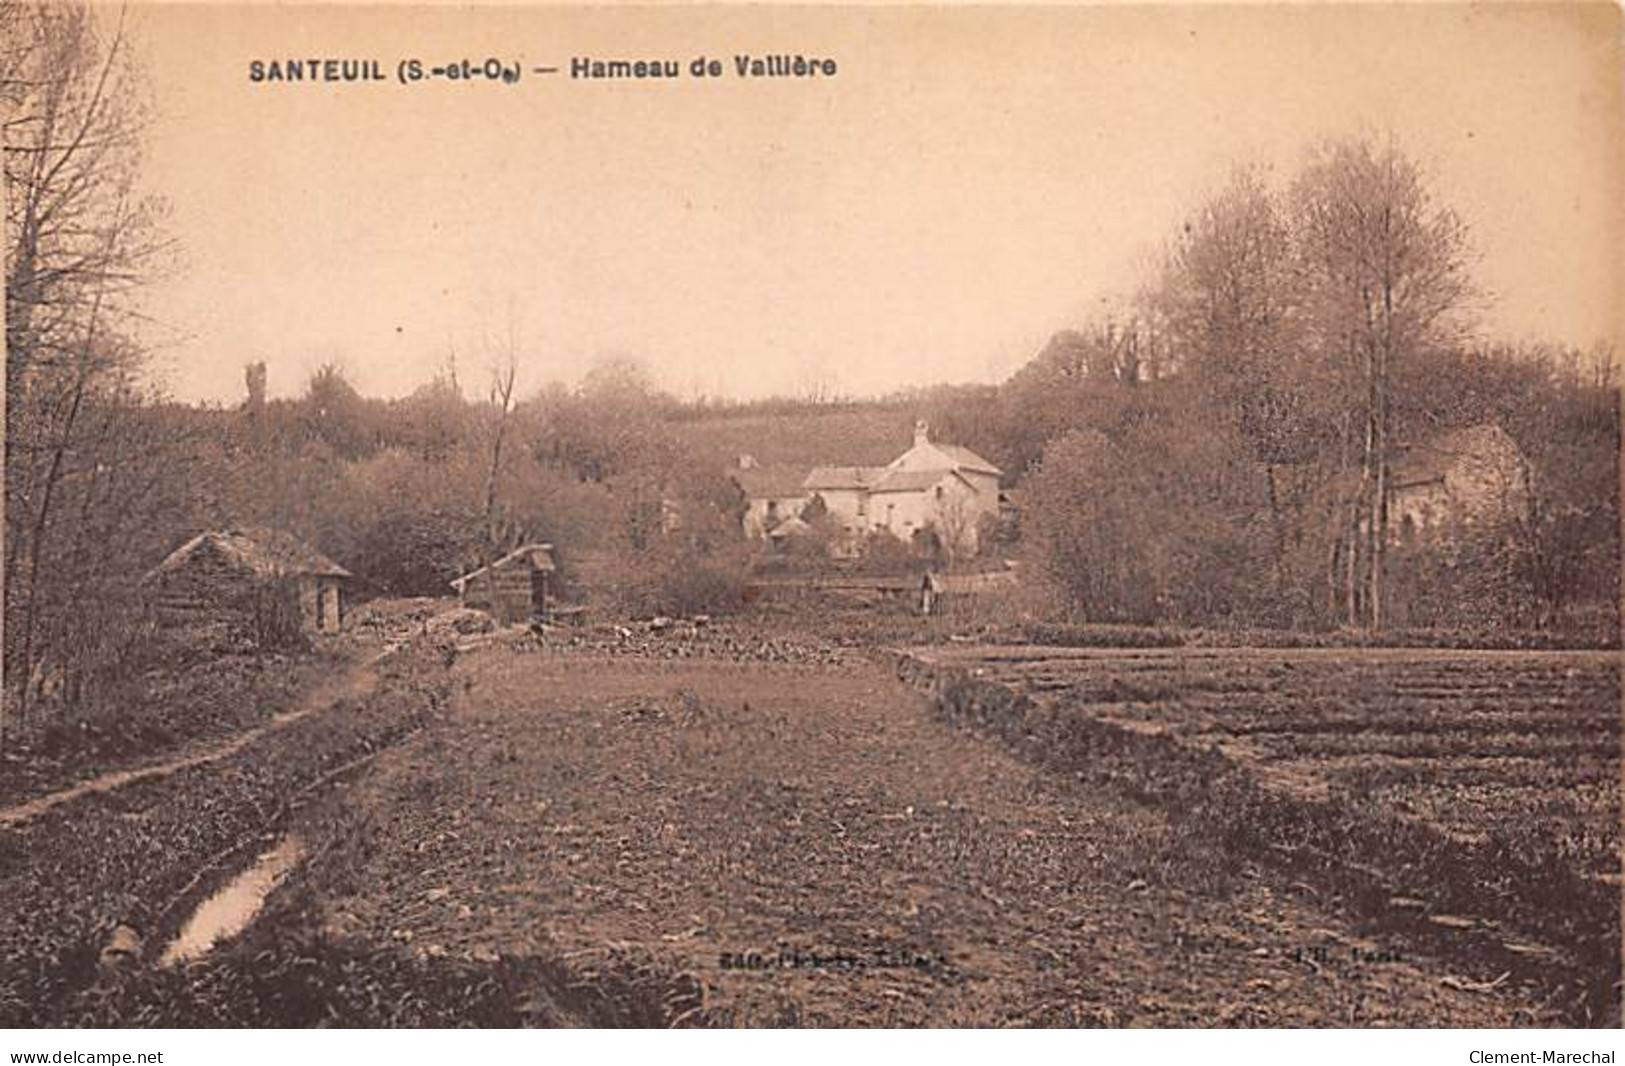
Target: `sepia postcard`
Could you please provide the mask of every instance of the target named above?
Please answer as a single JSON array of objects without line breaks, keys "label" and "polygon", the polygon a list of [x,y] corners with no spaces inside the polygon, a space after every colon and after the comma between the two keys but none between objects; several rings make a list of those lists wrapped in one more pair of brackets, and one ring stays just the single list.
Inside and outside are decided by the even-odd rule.
[{"label": "sepia postcard", "polygon": [[[1620,345],[1625,332],[1622,14],[1615,4],[563,5],[0,2],[6,277],[3,666],[0,706],[0,1027],[11,1062],[153,1062],[203,1045],[77,1043],[36,1029],[1474,1029],[1471,1063],[1614,1063],[1621,1020]],[[1484,1030],[1613,1029],[1512,1041]]]}]

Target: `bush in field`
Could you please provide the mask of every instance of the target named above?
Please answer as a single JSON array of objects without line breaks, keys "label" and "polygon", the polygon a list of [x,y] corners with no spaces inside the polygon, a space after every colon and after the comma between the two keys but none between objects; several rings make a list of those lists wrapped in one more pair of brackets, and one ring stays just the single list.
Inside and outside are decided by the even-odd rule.
[{"label": "bush in field", "polygon": [[1057,591],[1065,604],[1083,617],[1145,618],[1155,614],[1155,594],[1145,567],[1125,550],[1139,542],[1137,515],[1117,505],[1101,490],[1112,483],[1118,458],[1114,445],[1098,432],[1074,431],[1051,443],[1027,487],[1031,501],[1026,533],[1033,563],[1043,580]]},{"label": "bush in field", "polygon": [[1228,433],[1196,424],[1169,425],[1153,420],[1131,429],[1117,442],[1091,431],[1075,431],[1050,444],[1029,485],[1025,536],[1032,565],[1075,614],[1088,621],[1189,623],[1247,619],[1261,612],[1270,572],[1261,475]]},{"label": "bush in field", "polygon": [[679,555],[674,561],[674,565],[664,578],[655,584],[652,606],[666,613],[680,615],[734,611],[743,603],[746,572],[742,553],[727,553],[698,557]]},{"label": "bush in field", "polygon": [[819,573],[832,570],[845,535],[837,520],[830,515],[820,496],[814,495],[812,501],[804,508],[800,517],[807,527],[803,532],[784,538],[781,552],[787,570],[804,573]]},{"label": "bush in field", "polygon": [[893,576],[924,572],[929,561],[912,545],[904,541],[889,530],[881,529],[870,532],[862,542],[856,568],[862,574]]},{"label": "bush in field", "polygon": [[721,477],[692,476],[685,481],[657,480],[649,471],[639,476],[625,479],[618,485],[617,509],[601,540],[617,560],[620,576],[612,593],[620,609],[636,614],[684,614],[722,612],[741,606],[752,555],[740,527],[737,492]]},{"label": "bush in field", "polygon": [[690,615],[698,613],[724,613],[742,606],[751,558],[744,544],[705,544],[674,537],[665,538],[645,551],[625,560],[620,579],[611,591],[616,608],[631,615]]},{"label": "bush in field", "polygon": [[479,556],[484,546],[477,523],[467,516],[437,511],[383,514],[360,530],[349,564],[372,585],[390,595],[445,596],[449,577],[462,573],[468,560]]},{"label": "bush in field", "polygon": [[434,459],[393,447],[343,467],[340,476],[315,494],[321,510],[312,519],[320,546],[368,585],[390,595],[445,595],[448,582],[467,568],[464,564],[486,545],[486,530],[480,516],[479,486],[482,482],[478,464],[470,454]]}]

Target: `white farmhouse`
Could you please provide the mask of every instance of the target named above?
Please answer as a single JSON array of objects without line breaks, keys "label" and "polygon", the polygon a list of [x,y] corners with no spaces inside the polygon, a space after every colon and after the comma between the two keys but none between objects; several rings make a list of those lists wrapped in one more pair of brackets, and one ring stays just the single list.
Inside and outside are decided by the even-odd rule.
[{"label": "white farmhouse", "polygon": [[817,496],[831,517],[852,539],[885,529],[906,542],[922,531],[932,530],[952,552],[973,554],[984,517],[999,513],[999,469],[967,448],[931,441],[926,423],[916,422],[913,446],[886,466],[823,466],[815,468],[801,480],[799,494],[792,497],[782,476],[766,477],[747,468],[736,477],[746,496],[746,533],[755,536],[771,536],[778,524],[795,516]]}]

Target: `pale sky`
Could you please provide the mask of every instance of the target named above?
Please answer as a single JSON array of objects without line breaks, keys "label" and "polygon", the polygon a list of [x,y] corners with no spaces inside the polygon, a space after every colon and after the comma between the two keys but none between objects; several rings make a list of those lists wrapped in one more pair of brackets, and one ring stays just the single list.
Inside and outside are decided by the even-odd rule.
[{"label": "pale sky", "polygon": [[[150,294],[163,380],[179,399],[236,401],[245,361],[267,361],[272,395],[296,394],[314,367],[335,360],[364,393],[401,396],[429,378],[455,349],[464,383],[473,387],[512,331],[525,393],[552,379],[573,380],[600,355],[642,357],[673,392],[749,397],[822,387],[860,396],[914,384],[1002,380],[1058,329],[1076,326],[1145,277],[1163,242],[1238,161],[1262,161],[1289,176],[1314,140],[1363,132],[1398,138],[1472,229],[1489,333],[1583,344],[1621,336],[1621,241],[1625,234],[1618,21],[1612,7],[1405,6],[955,9],[139,7],[132,21],[157,110],[145,173],[170,203],[183,263]],[[390,80],[380,84],[251,84],[251,59],[376,58]],[[487,58],[523,64],[520,83],[397,83],[397,62]],[[733,55],[798,53],[837,60],[833,79],[743,79],[732,74]],[[678,81],[572,81],[571,57],[679,60]],[[723,60],[723,78],[693,80],[686,67],[698,54]]]}]

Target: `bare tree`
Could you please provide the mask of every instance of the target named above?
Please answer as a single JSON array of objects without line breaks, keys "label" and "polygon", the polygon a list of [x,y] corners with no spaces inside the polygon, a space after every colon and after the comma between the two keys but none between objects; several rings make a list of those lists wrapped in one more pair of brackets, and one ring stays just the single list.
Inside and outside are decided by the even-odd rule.
[{"label": "bare tree", "polygon": [[1292,250],[1290,220],[1256,168],[1236,168],[1227,186],[1214,196],[1184,226],[1152,299],[1164,313],[1172,342],[1181,349],[1189,364],[1183,368],[1222,392],[1218,398],[1239,411],[1239,403],[1278,376],[1292,353],[1294,312],[1300,295]]},{"label": "bare tree", "polygon": [[118,299],[146,280],[154,261],[168,246],[159,231],[162,203],[134,196],[144,122],[137,79],[130,65],[121,18],[107,35],[87,7],[63,4],[31,4],[8,0],[0,4],[0,22],[12,44],[0,57],[0,91],[11,105],[4,126],[4,165],[7,187],[7,390],[26,394],[33,374],[73,360],[96,316],[128,315],[130,309]]},{"label": "bare tree", "polygon": [[1345,609],[1348,621],[1383,626],[1384,556],[1388,536],[1389,460],[1392,449],[1392,385],[1396,363],[1420,358],[1445,346],[1472,290],[1466,272],[1467,235],[1463,223],[1452,211],[1433,202],[1418,166],[1391,144],[1380,150],[1361,142],[1337,144],[1323,150],[1301,175],[1294,189],[1299,241],[1306,282],[1306,312],[1314,342],[1324,360],[1344,379],[1348,429],[1358,428],[1359,470],[1357,485],[1348,495],[1342,559]]},{"label": "bare tree", "polygon": [[1278,592],[1285,585],[1286,517],[1276,467],[1302,459],[1307,439],[1306,384],[1299,358],[1298,309],[1302,293],[1287,210],[1266,185],[1262,171],[1246,166],[1234,170],[1227,185],[1186,222],[1156,284],[1142,299],[1151,320],[1162,322],[1168,345],[1181,354],[1181,372],[1193,381],[1192,400],[1203,408],[1204,416],[1227,424],[1246,440],[1265,473],[1270,513],[1272,576]]},{"label": "bare tree", "polygon": [[143,120],[139,82],[130,66],[121,16],[108,28],[85,6],[2,1],[0,11],[0,94],[6,107],[3,133],[6,224],[6,457],[5,645],[8,683],[24,714],[42,658],[41,637],[56,628],[41,617],[50,604],[63,602],[52,564],[71,525],[62,514],[70,496],[85,502],[80,483],[104,481],[109,465],[128,460],[105,447],[110,428],[106,413],[131,401],[130,376],[141,357],[130,339],[135,312],[127,297],[155,269],[168,246],[160,231],[162,204],[135,194]]},{"label": "bare tree", "polygon": [[974,553],[976,548],[977,524],[980,515],[966,495],[956,491],[947,494],[939,503],[932,521],[940,537],[941,543],[949,561],[953,562]]},{"label": "bare tree", "polygon": [[494,558],[511,545],[504,542],[512,539],[512,530],[503,529],[498,504],[498,489],[502,465],[503,451],[513,412],[517,367],[515,344],[511,332],[508,343],[500,360],[492,366],[489,400],[495,412],[495,425],[492,433],[489,465],[485,484],[484,507],[488,548]]}]

